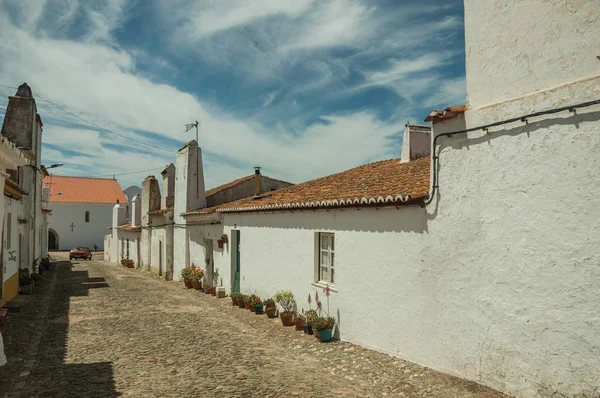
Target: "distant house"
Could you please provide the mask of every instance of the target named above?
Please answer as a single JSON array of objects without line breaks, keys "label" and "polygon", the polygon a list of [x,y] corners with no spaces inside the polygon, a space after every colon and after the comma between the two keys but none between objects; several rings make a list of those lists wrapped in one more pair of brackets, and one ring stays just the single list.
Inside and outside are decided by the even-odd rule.
[{"label": "distant house", "polygon": [[44,185],[49,187],[50,196],[49,207],[52,213],[49,217],[48,242],[49,250],[65,250],[75,246],[86,246],[93,250],[94,244],[102,250],[107,229],[112,224],[112,208],[118,203],[127,206],[128,202],[125,194],[116,180],[112,179],[105,179],[81,177],[49,176],[44,179]]}]

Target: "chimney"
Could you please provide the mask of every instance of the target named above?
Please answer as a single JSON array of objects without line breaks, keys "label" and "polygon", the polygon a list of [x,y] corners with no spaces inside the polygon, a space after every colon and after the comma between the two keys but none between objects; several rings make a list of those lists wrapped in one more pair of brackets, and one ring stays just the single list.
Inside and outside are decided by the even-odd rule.
[{"label": "chimney", "polygon": [[149,212],[161,209],[160,208],[160,191],[159,187],[158,182],[154,176],[149,176],[143,181],[142,186],[141,213],[142,225],[148,225],[149,220],[148,213]]},{"label": "chimney", "polygon": [[401,160],[401,163],[405,163],[423,157],[429,156],[431,152],[431,128],[427,126],[412,125],[408,123],[405,126],[405,131],[403,136]]},{"label": "chimney", "polygon": [[163,189],[161,201],[161,208],[168,208],[174,205],[175,179],[175,167],[173,163],[169,164],[166,167],[161,173],[163,177]]},{"label": "chimney", "polygon": [[182,213],[206,207],[206,201],[201,148],[194,139],[179,149],[176,162],[175,173],[176,177],[175,182],[175,188],[174,211],[175,217],[180,218]]},{"label": "chimney", "polygon": [[253,197],[254,200],[259,199],[261,199],[261,175],[260,171],[261,167],[257,166],[254,167],[255,171],[255,179],[254,177],[255,183],[255,193]]},{"label": "chimney", "polygon": [[122,205],[117,203],[113,208],[113,216],[112,223],[113,231],[114,231],[116,227],[126,224],[126,210],[125,206]]},{"label": "chimney", "polygon": [[141,226],[141,198],[139,194],[136,194],[132,199],[132,207],[131,226],[133,227],[137,227]]},{"label": "chimney", "polygon": [[1,134],[21,148],[25,148],[34,151],[36,150],[36,144],[34,140],[34,129],[37,123],[37,108],[30,87],[24,82],[18,89],[15,96],[10,96],[8,102],[2,127]]}]

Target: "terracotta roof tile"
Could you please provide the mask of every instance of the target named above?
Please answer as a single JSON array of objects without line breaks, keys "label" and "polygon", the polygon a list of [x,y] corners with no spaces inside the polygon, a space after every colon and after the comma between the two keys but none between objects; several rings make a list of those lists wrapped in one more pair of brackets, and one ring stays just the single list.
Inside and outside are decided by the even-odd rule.
[{"label": "terracotta roof tile", "polygon": [[[206,191],[206,196],[207,198],[213,195],[246,181],[251,180],[256,176],[253,174],[248,176],[237,179],[230,182],[211,189]],[[288,184],[292,184],[282,180],[275,179],[265,175],[261,176],[271,180],[283,182]]]},{"label": "terracotta roof tile", "polygon": [[[119,230],[133,232],[140,232],[142,228],[141,226],[137,226],[133,227],[132,228],[131,223],[127,223],[114,228],[114,229]],[[108,227],[108,229],[112,230],[113,228],[114,227]]]},{"label": "terracotta roof tile", "polygon": [[427,122],[440,121],[454,118],[463,113],[466,112],[467,108],[466,106],[451,106],[453,107],[448,107],[443,110],[432,110],[425,120]]},{"label": "terracotta roof tile", "polygon": [[249,176],[243,177],[232,181],[214,188],[206,191],[206,197],[210,196],[227,189],[241,183],[251,179],[254,178],[254,174]]},{"label": "terracotta roof tile", "polygon": [[427,196],[429,191],[430,167],[430,158],[426,157],[402,164],[399,159],[375,162],[339,173],[263,194],[261,199],[255,200],[251,197],[209,208],[192,211],[186,214],[207,214],[215,212],[234,212],[313,208],[384,205],[395,205],[413,201]]},{"label": "terracotta roof tile", "polygon": [[123,192],[117,180],[96,178],[57,176],[49,176],[44,178],[43,183],[49,185],[50,189],[50,203],[91,203],[116,204],[117,200],[122,204],[128,204],[127,197]]}]

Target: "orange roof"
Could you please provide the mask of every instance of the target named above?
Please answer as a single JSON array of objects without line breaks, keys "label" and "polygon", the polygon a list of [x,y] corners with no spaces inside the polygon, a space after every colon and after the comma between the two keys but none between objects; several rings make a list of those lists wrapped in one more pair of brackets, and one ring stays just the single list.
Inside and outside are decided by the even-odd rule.
[{"label": "orange roof", "polygon": [[210,196],[234,186],[241,183],[251,179],[254,178],[254,174],[249,176],[243,177],[232,181],[230,182],[211,189],[206,191],[205,196],[206,194],[206,197]]},{"label": "orange roof", "polygon": [[405,163],[400,163],[400,159],[395,159],[376,162],[365,165],[339,173],[263,194],[261,199],[255,200],[251,197],[209,208],[195,210],[186,214],[207,214],[215,212],[235,212],[289,209],[317,208],[396,205],[411,202],[427,196],[429,191],[430,169],[430,158],[426,157]]},{"label": "orange roof", "polygon": [[[236,185],[241,184],[241,183],[255,178],[255,174],[253,174],[248,176],[240,178],[219,186],[206,191],[206,197],[208,197],[225,190]],[[271,180],[283,182],[288,184],[292,184],[282,180],[275,179],[265,175],[261,176]]]},{"label": "orange roof", "polygon": [[50,203],[89,203],[116,204],[118,202],[122,204],[127,204],[128,200],[117,180],[96,178],[80,177],[54,176],[49,176],[44,178],[43,183],[49,185],[50,189]]},{"label": "orange roof", "polygon": [[425,121],[428,122],[438,121],[450,119],[454,118],[463,113],[466,112],[467,108],[466,106],[452,106],[446,108],[443,110],[435,110],[431,111],[429,115],[426,117]]}]

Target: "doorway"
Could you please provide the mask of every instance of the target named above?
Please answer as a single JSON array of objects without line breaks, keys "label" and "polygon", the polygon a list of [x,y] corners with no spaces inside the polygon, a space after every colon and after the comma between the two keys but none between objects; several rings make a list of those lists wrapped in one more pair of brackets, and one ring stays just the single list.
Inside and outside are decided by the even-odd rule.
[{"label": "doorway", "polygon": [[54,251],[58,251],[59,249],[59,237],[55,230],[49,228],[48,233],[48,249]]},{"label": "doorway", "polygon": [[206,270],[208,281],[214,287],[218,286],[219,281],[216,281],[216,284],[213,284],[214,267],[213,252],[213,239],[206,239],[204,242],[205,258]]},{"label": "doorway", "polygon": [[240,230],[232,230],[232,237],[234,250],[232,250],[231,272],[232,278],[232,292],[240,292],[241,288],[241,278],[240,255]]}]

